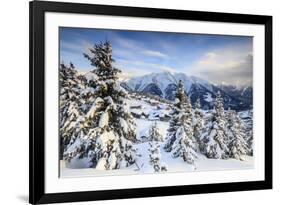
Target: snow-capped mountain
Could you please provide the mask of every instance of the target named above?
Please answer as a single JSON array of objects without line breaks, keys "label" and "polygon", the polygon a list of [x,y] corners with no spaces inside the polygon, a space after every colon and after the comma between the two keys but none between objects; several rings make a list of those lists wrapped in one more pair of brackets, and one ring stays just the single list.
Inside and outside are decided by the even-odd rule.
[{"label": "snow-capped mountain", "polygon": [[221,86],[217,86],[207,81],[197,77],[193,76],[188,76],[182,73],[177,73],[163,72],[161,73],[153,73],[146,75],[138,77],[134,77],[122,83],[122,86],[129,91],[144,93],[155,95],[170,100],[174,100],[175,94],[179,80],[182,80],[184,84],[186,95],[187,93],[190,97],[193,104],[199,97],[202,107],[205,109],[211,109],[213,106],[213,100],[217,92],[220,91],[222,96],[224,100],[225,108],[229,108],[237,110],[243,110],[252,108],[252,91],[250,87],[240,91],[239,94],[234,92],[230,89],[226,89],[225,87]]},{"label": "snow-capped mountain", "polygon": [[192,85],[193,84],[198,83],[196,84],[201,84],[210,89],[211,90],[212,85],[208,82],[202,79],[198,78],[194,76],[188,76],[182,73],[160,72],[162,73],[153,73],[139,77],[134,77],[128,80],[126,83],[129,87],[136,91],[143,91],[148,86],[152,84],[154,84],[161,90],[163,98],[164,96],[165,98],[165,90],[169,85],[173,84],[177,84],[180,79],[184,82],[184,86],[187,92],[189,91]]}]

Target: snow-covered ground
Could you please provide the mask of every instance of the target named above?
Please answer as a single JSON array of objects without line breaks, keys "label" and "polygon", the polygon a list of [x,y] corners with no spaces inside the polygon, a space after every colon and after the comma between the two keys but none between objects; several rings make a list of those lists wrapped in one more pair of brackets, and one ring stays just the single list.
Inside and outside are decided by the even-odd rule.
[{"label": "snow-covered ground", "polygon": [[[224,160],[220,159],[209,159],[202,155],[199,155],[195,163],[195,166],[189,164],[183,161],[182,158],[173,158],[170,153],[165,152],[163,149],[163,143],[161,143],[160,152],[161,150],[161,161],[167,165],[168,172],[179,172],[202,171],[222,170],[245,169],[250,169],[254,167],[254,158],[249,156],[244,156],[244,161],[233,159],[228,159]],[[84,159],[80,160],[76,160],[75,165],[70,166],[73,168],[68,168],[63,160],[60,162],[61,168],[61,177],[80,177],[112,175],[120,175],[139,174],[154,173],[154,169],[149,163],[149,151],[148,153],[149,143],[147,142],[141,142],[135,145],[138,150],[138,154],[141,155],[135,164],[131,166],[124,169],[106,171],[93,169],[94,168],[82,168],[88,161]],[[136,119],[135,121],[137,125],[137,137],[139,140],[143,136],[148,135],[148,129],[154,121],[145,119]],[[165,139],[167,129],[170,123],[157,120],[157,126]]]},{"label": "snow-covered ground", "polygon": [[[246,169],[253,169],[254,165],[253,157],[245,156],[245,161],[242,161],[234,159],[221,160],[219,159],[209,159],[202,155],[200,155],[196,162],[194,167],[191,165],[186,163],[180,158],[173,159],[169,153],[164,152],[162,148],[161,149],[162,159],[167,165],[168,172],[179,172],[202,171],[212,171],[223,170]],[[147,150],[149,146],[147,142],[138,145],[139,151],[143,153],[141,159],[137,163],[137,165],[133,165],[124,169],[102,171],[104,170],[98,170],[91,168],[85,168],[79,169],[67,168],[64,161],[61,161],[61,173],[60,177],[85,177],[94,176],[117,175],[144,174],[155,173],[152,167],[149,163],[149,159]]]}]

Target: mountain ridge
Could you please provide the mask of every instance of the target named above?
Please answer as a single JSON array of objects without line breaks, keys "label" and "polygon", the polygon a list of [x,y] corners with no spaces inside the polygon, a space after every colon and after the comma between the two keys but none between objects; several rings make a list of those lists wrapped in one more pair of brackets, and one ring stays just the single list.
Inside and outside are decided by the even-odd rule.
[{"label": "mountain ridge", "polygon": [[203,109],[213,109],[213,100],[215,97],[217,92],[220,91],[224,100],[225,108],[228,109],[228,108],[233,109],[239,111],[241,110],[252,109],[252,88],[249,86],[242,88],[238,88],[237,86],[229,85],[230,86],[222,85],[216,85],[208,81],[195,76],[189,76],[183,73],[173,73],[166,71],[165,72],[146,74],[146,75],[129,78],[128,80],[122,82],[122,86],[127,90],[131,92],[135,92],[144,93],[155,95],[168,100],[174,100],[174,95],[177,88],[178,81],[182,80],[184,85],[186,94],[191,98],[192,105],[199,98]]}]

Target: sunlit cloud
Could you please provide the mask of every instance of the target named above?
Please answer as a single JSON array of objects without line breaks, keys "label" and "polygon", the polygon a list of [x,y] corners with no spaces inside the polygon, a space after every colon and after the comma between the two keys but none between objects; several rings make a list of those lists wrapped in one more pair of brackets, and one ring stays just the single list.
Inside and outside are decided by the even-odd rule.
[{"label": "sunlit cloud", "polygon": [[221,84],[246,85],[252,85],[253,65],[253,56],[251,50],[240,48],[241,49],[228,47],[227,48],[209,52],[202,56],[198,61],[194,63],[190,72],[191,74],[205,79],[213,82],[217,84]]},{"label": "sunlit cloud", "polygon": [[165,54],[158,51],[146,50],[142,51],[142,53],[144,53],[142,54],[153,57],[164,58],[165,59],[169,57]]},{"label": "sunlit cloud", "polygon": [[131,75],[138,76],[144,75],[147,74],[154,72],[154,73],[161,72],[176,72],[178,71],[174,68],[167,66],[163,64],[149,63],[143,61],[129,60],[120,59],[120,60],[115,62],[115,66],[118,67],[128,73],[131,73]]}]

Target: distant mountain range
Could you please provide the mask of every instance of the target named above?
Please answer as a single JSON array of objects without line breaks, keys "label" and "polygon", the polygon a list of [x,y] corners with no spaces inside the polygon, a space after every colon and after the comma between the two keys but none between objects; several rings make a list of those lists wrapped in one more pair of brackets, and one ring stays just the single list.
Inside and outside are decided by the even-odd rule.
[{"label": "distant mountain range", "polygon": [[122,82],[121,85],[127,90],[133,92],[145,93],[159,96],[168,100],[174,100],[178,82],[182,80],[184,84],[186,93],[191,99],[192,105],[199,98],[203,109],[212,109],[214,104],[214,98],[219,90],[223,98],[224,102],[225,109],[233,109],[239,111],[253,108],[252,107],[253,90],[252,87],[247,87],[239,88],[235,86],[215,85],[207,81],[197,77],[193,76],[188,76],[182,73],[177,73],[163,72],[161,73],[153,73],[146,75],[138,77],[134,77]]}]

